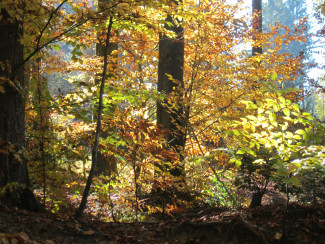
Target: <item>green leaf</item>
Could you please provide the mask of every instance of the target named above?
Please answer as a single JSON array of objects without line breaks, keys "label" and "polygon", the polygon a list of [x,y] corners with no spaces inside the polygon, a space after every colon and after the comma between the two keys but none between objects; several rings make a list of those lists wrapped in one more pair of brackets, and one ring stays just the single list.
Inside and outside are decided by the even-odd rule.
[{"label": "green leaf", "polygon": [[300,185],[300,182],[298,178],[296,177],[291,177],[287,178],[284,178],[283,181],[288,184],[292,184],[296,186],[297,187],[301,186]]},{"label": "green leaf", "polygon": [[291,100],[287,99],[286,100],[286,105],[290,105],[291,104]]},{"label": "green leaf", "polygon": [[246,152],[245,151],[240,149],[240,150],[237,151],[236,154],[245,154]]},{"label": "green leaf", "polygon": [[240,167],[242,163],[240,160],[235,160],[235,165],[236,167]]},{"label": "green leaf", "polygon": [[196,165],[199,165],[203,159],[201,156],[200,158],[198,158],[195,162]]},{"label": "green leaf", "polygon": [[290,110],[288,108],[284,108],[283,111],[284,115],[288,117],[290,116]]},{"label": "green leaf", "polygon": [[286,137],[290,139],[294,137],[293,134],[294,133],[292,133],[288,131],[287,133],[286,131]]},{"label": "green leaf", "polygon": [[266,100],[268,107],[274,106],[272,105],[276,102],[272,99],[266,99]]},{"label": "green leaf", "polygon": [[297,135],[294,135],[293,138],[297,140],[301,140],[301,136]]},{"label": "green leaf", "polygon": [[292,108],[293,106],[294,110],[299,111],[300,109],[299,105],[297,104],[292,104]]},{"label": "green leaf", "polygon": [[247,109],[257,109],[257,105],[253,103],[249,103],[247,106]]},{"label": "green leaf", "polygon": [[52,44],[54,45],[52,46],[54,50],[58,52],[60,50],[60,46],[56,44]]},{"label": "green leaf", "polygon": [[306,133],[304,130],[300,129],[299,128],[296,132],[296,134],[301,135],[307,134]]},{"label": "green leaf", "polygon": [[310,141],[310,136],[308,134],[304,134],[303,136],[303,140],[307,142]]},{"label": "green leaf", "polygon": [[256,117],[252,115],[249,115],[247,116],[246,117],[251,120],[256,120],[257,118]]},{"label": "green leaf", "polygon": [[287,169],[283,167],[279,167],[277,170],[277,175],[284,177],[287,177],[291,172]]},{"label": "green leaf", "polygon": [[285,98],[283,97],[279,97],[279,100],[281,104],[285,104]]},{"label": "green leaf", "polygon": [[271,76],[271,80],[274,81],[275,81],[275,80],[277,77],[277,73],[275,71]]},{"label": "green leaf", "polygon": [[272,113],[272,117],[273,121],[276,121],[277,117],[275,113]]}]

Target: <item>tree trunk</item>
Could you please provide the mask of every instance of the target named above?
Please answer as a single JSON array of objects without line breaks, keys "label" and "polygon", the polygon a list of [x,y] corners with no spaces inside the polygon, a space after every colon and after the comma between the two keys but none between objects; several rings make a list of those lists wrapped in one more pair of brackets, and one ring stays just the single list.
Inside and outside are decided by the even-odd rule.
[{"label": "tree trunk", "polygon": [[[184,29],[176,24],[170,15],[167,16],[167,21],[173,24],[173,26],[166,25],[165,28],[172,31],[177,34],[177,37],[172,39],[164,34],[160,34],[159,47],[158,81],[158,91],[166,94],[167,98],[172,96],[172,92],[176,94],[173,97],[173,102],[168,101],[166,98],[164,102],[158,102],[157,107],[157,125],[163,129],[168,130],[167,141],[167,147],[173,150],[180,158],[182,161],[182,151],[184,150],[185,142],[185,138],[183,108],[183,95],[184,83],[183,79],[184,59]],[[184,174],[183,164],[169,169],[171,176],[179,177]],[[172,1],[177,5],[179,1]],[[168,75],[169,75],[173,78],[171,79]]]},{"label": "tree trunk", "polygon": [[252,196],[252,199],[249,207],[252,208],[254,208],[262,205],[262,200],[264,193],[265,192],[254,192]]},{"label": "tree trunk", "polygon": [[81,202],[75,214],[75,217],[80,217],[84,211],[86,207],[87,201],[89,195],[90,189],[95,172],[97,166],[98,158],[98,151],[99,141],[101,130],[102,119],[103,105],[103,101],[104,87],[106,79],[108,59],[108,49],[110,41],[110,38],[113,21],[113,17],[110,17],[107,31],[106,40],[106,45],[104,59],[102,78],[101,80],[100,89],[98,108],[97,117],[97,122],[95,138],[94,147],[92,151],[92,163],[90,172],[87,181],[83,194]]},{"label": "tree trunk", "polygon": [[15,185],[14,190],[10,190],[8,186],[5,195],[1,197],[7,204],[31,210],[38,210],[39,207],[31,190],[28,189],[29,182],[26,159],[24,159],[23,152],[25,145],[25,119],[24,88],[24,66],[18,66],[23,60],[23,47],[20,41],[23,34],[22,25],[20,22],[10,17],[6,10],[2,9],[0,14],[1,18],[0,23],[0,89],[0,146],[0,187],[4,187],[11,185]]},{"label": "tree trunk", "polygon": [[[253,38],[254,42],[256,39],[255,35],[262,33],[262,0],[252,0],[252,6],[253,24],[253,28],[255,31]],[[259,191],[253,193],[250,205],[249,208],[254,208],[262,205],[262,198],[264,194],[264,192]],[[253,43],[252,50],[252,56],[263,53],[262,47]]]},{"label": "tree trunk", "polygon": [[[95,171],[95,175],[97,176],[102,175],[106,176],[110,176],[117,173],[117,161],[115,156],[113,155],[106,157],[99,150],[98,155],[97,167],[96,167]],[[100,31],[97,37],[96,50],[96,55],[101,56],[105,56],[106,49],[106,45],[101,35],[105,35],[105,30],[102,34]],[[118,50],[118,45],[119,44],[110,42],[108,48],[107,53],[111,56],[114,51]],[[114,70],[109,75],[108,73],[108,77],[115,77],[116,65],[114,65]],[[102,3],[107,3],[110,1],[106,0],[99,0],[99,8],[102,8]],[[102,132],[101,137],[107,138],[108,137],[108,133]],[[101,79],[96,79],[99,84],[100,80]]]},{"label": "tree trunk", "polygon": [[[262,0],[252,0],[252,5],[253,23],[253,29],[256,31],[255,35],[256,34],[262,33]],[[252,49],[252,54],[253,56],[257,54],[262,54],[263,51],[261,46],[253,44]],[[253,40],[257,39],[254,36],[253,35]]]}]

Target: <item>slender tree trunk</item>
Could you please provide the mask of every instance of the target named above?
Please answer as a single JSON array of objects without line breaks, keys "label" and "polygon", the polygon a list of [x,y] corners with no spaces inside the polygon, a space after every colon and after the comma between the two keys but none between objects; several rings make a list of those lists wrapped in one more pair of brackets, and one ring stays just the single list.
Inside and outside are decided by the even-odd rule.
[{"label": "slender tree trunk", "polygon": [[[262,0],[252,0],[252,6],[253,24],[253,28],[256,32],[255,35],[262,33]],[[250,205],[250,208],[254,208],[262,205],[262,199],[265,191],[259,191],[261,190],[258,191],[253,193]],[[252,56],[263,53],[262,46],[253,44],[252,49]],[[255,36],[253,36],[253,40],[255,41],[256,40]]]},{"label": "slender tree trunk", "polygon": [[[252,0],[252,5],[253,23],[253,28],[256,32],[256,34],[262,33],[262,0]],[[253,44],[252,50],[252,54],[253,56],[257,54],[262,54],[263,51],[261,46],[259,45],[255,45]],[[253,37],[253,40],[255,40],[255,37]]]},{"label": "slender tree trunk", "polygon": [[14,191],[8,189],[4,197],[7,204],[31,210],[39,210],[38,205],[32,191],[27,188],[29,181],[26,161],[23,155],[23,151],[25,146],[25,115],[24,92],[24,66],[17,67],[23,60],[23,47],[20,41],[23,34],[22,23],[11,17],[4,8],[0,13],[1,18],[0,23],[0,105],[0,187],[5,187],[9,185],[15,185]]},{"label": "slender tree trunk", "polygon": [[[157,125],[162,128],[167,130],[169,132],[167,136],[167,147],[173,150],[178,154],[182,161],[182,154],[185,144],[185,137],[183,109],[183,97],[184,83],[183,79],[184,63],[184,31],[182,27],[177,25],[169,14],[166,20],[172,24],[172,26],[166,25],[165,28],[172,31],[177,34],[177,38],[171,38],[164,34],[160,34],[159,47],[158,81],[158,91],[166,94],[167,98],[162,102],[158,102],[157,107]],[[183,165],[176,166],[169,169],[171,175],[177,177],[183,176],[184,172]],[[173,101],[172,102],[168,101],[168,97],[172,97]],[[173,1],[177,6],[179,1]],[[176,95],[172,95],[173,92]]]},{"label": "slender tree trunk", "polygon": [[92,163],[90,172],[87,181],[83,194],[81,202],[79,207],[75,214],[75,217],[80,217],[84,211],[86,207],[87,201],[87,199],[89,195],[90,189],[95,171],[98,159],[98,151],[99,141],[101,130],[102,117],[103,105],[103,101],[104,87],[107,75],[108,55],[110,40],[111,31],[113,22],[113,18],[111,17],[110,16],[107,32],[106,39],[105,54],[104,58],[103,71],[101,79],[99,99],[97,119],[97,124],[96,129],[95,140],[93,149],[92,154]]},{"label": "slender tree trunk", "polygon": [[[99,148],[97,165],[95,171],[96,176],[102,175],[106,176],[110,176],[115,173],[116,175],[117,171],[117,161],[115,155],[105,156],[101,153],[101,151]],[[105,56],[106,48],[105,41],[102,40],[101,35],[102,33],[99,33],[97,37],[96,50],[96,55],[101,56]],[[118,44],[116,43],[110,42],[108,47],[108,51],[107,52],[110,57],[113,57],[112,53],[117,50],[118,50]],[[114,67],[113,71],[108,74],[107,77],[112,78],[110,77],[115,77],[115,73],[117,69],[116,65],[114,63]],[[99,9],[103,9],[102,5],[103,3],[107,3],[110,1],[104,0],[99,0]],[[102,137],[106,138],[108,137],[108,133],[102,132]],[[96,78],[96,82],[100,83],[100,80]],[[103,34],[105,34],[105,30],[104,32]]]}]

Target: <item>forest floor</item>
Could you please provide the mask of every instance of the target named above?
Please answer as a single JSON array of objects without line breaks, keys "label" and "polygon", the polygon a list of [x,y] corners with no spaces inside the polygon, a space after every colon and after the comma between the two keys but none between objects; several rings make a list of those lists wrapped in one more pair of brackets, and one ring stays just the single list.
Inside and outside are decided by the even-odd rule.
[{"label": "forest floor", "polygon": [[58,243],[62,244],[73,243],[99,243],[103,244],[128,243],[202,243],[225,243],[229,244],[242,243],[325,243],[325,204],[310,205],[306,206],[291,204],[288,209],[285,221],[283,217],[285,205],[264,206],[253,209],[231,210],[212,208],[205,209],[179,214],[175,218],[148,223],[143,222],[129,223],[107,223],[87,217],[76,219],[70,214],[35,213],[4,207],[0,207],[0,243],[21,243],[25,244],[36,243],[45,243],[49,244]]}]

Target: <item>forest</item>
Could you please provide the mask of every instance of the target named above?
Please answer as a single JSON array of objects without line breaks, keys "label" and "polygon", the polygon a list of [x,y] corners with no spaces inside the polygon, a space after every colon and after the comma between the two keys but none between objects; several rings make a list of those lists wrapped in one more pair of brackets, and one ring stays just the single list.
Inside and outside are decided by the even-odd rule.
[{"label": "forest", "polygon": [[305,1],[287,0],[42,0],[0,0],[0,243],[47,243],[277,243],[325,243],[325,58],[323,50],[325,46],[325,3],[321,0]]}]

